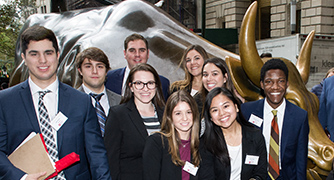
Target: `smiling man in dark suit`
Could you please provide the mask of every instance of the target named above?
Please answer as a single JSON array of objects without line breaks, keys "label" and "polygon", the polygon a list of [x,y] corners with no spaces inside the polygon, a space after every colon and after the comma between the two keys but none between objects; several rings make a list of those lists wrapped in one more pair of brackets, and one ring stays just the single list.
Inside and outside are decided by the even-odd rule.
[{"label": "smiling man in dark suit", "polygon": [[[29,180],[38,178],[45,175],[46,171],[34,174],[27,174],[11,164],[7,156],[12,153],[23,140],[32,132],[43,134],[48,151],[53,161],[56,161],[73,152],[77,153],[80,157],[80,161],[61,172],[55,179],[100,179],[111,180],[107,159],[106,152],[97,121],[97,117],[89,96],[71,87],[60,82],[57,77],[57,70],[59,62],[59,51],[56,37],[52,31],[40,26],[33,26],[28,28],[22,33],[20,42],[22,51],[21,55],[25,64],[29,70],[29,79],[13,87],[0,91],[0,179],[8,179],[13,180],[24,179]],[[52,126],[52,121],[56,118],[62,119],[63,123]]]},{"label": "smiling man in dark suit", "polygon": [[[104,130],[105,122],[108,116],[110,106],[114,106],[120,104],[121,96],[105,88],[105,85],[104,85],[107,73],[110,68],[109,62],[108,58],[103,51],[98,48],[94,47],[90,47],[79,53],[76,59],[76,66],[81,77],[84,83],[77,89],[91,96],[92,102],[96,110],[101,130],[102,136],[104,136]],[[103,109],[99,109],[100,106]]]},{"label": "smiling man in dark suit", "polygon": [[[127,79],[129,73],[132,68],[133,67],[137,64],[142,63],[147,63],[149,56],[148,42],[142,35],[138,34],[132,34],[125,39],[124,44],[124,56],[127,61],[127,65],[125,68],[121,68],[113,70],[108,72],[107,77],[106,83],[106,87],[110,90],[118,94],[123,96],[124,95],[125,87],[125,83]],[[163,93],[165,100],[167,100],[169,96],[169,89],[170,83],[168,79],[163,76],[159,75],[162,86]]]},{"label": "smiling man in dark suit", "polygon": [[[306,171],[308,147],[308,137],[309,129],[307,112],[299,107],[286,100],[284,96],[288,87],[288,68],[282,60],[278,59],[271,59],[264,64],[261,70],[261,74],[260,83],[265,95],[265,99],[252,102],[245,103],[241,105],[241,110],[245,118],[247,119],[256,126],[262,129],[266,144],[268,155],[269,168],[268,169],[268,179],[286,179],[293,180],[297,179],[304,180],[306,179]],[[272,134],[274,130],[276,133]],[[276,142],[278,139],[278,145]]]}]

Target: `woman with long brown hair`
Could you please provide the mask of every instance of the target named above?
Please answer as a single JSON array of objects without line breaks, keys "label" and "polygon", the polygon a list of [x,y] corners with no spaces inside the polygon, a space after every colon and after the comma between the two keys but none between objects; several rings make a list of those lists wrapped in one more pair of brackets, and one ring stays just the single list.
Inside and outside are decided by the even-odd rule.
[{"label": "woman with long brown hair", "polygon": [[182,65],[185,72],[185,76],[184,80],[175,81],[171,86],[170,91],[172,93],[176,91],[181,89],[185,89],[188,92],[193,96],[202,89],[202,69],[204,62],[208,57],[207,53],[204,48],[199,45],[191,45],[185,50],[180,63],[180,67]]},{"label": "woman with long brown hair", "polygon": [[196,103],[190,95],[182,89],[172,94],[167,101],[164,113],[162,120],[161,131],[149,136],[146,142],[143,154],[144,180],[188,180],[199,179],[199,172],[188,171],[188,166],[194,166],[194,169],[198,168],[201,160],[199,149],[199,112],[198,114]]}]

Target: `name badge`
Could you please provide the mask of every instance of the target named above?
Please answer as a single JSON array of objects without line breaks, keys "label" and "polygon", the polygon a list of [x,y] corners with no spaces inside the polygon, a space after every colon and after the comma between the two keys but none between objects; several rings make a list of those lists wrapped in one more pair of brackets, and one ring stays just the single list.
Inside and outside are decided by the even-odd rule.
[{"label": "name badge", "polygon": [[245,162],[245,164],[254,165],[258,165],[259,156],[251,155],[246,155]]},{"label": "name badge", "polygon": [[249,122],[259,127],[261,127],[262,123],[263,123],[263,119],[262,119],[258,117],[253,114],[252,113],[249,119]]},{"label": "name badge", "polygon": [[59,112],[56,116],[51,122],[52,123],[50,123],[53,128],[57,131],[58,131],[67,120],[68,119],[63,113]]},{"label": "name badge", "polygon": [[183,169],[185,171],[194,176],[196,176],[198,169],[198,167],[196,167],[191,163],[187,161],[186,161],[184,166]]}]

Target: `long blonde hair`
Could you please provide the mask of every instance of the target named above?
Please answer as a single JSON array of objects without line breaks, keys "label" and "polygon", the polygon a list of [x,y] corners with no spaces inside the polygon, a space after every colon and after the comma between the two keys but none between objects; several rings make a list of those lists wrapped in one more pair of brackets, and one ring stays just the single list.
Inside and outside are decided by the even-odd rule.
[{"label": "long blonde hair", "polygon": [[180,159],[179,150],[179,146],[181,142],[179,135],[177,131],[174,126],[172,116],[173,111],[179,102],[186,102],[190,107],[192,112],[193,118],[193,125],[190,132],[191,140],[190,144],[191,146],[192,163],[196,166],[199,166],[200,161],[199,146],[199,123],[200,125],[199,115],[196,102],[190,95],[189,93],[183,90],[179,90],[171,95],[168,99],[166,104],[165,109],[162,120],[161,128],[161,132],[158,132],[167,138],[169,146],[169,152],[171,155],[173,163],[178,166],[184,166],[185,162]]},{"label": "long blonde hair", "polygon": [[188,46],[188,47],[184,52],[180,62],[179,67],[182,66],[185,72],[185,76],[184,80],[175,81],[171,86],[170,90],[172,93],[172,90],[176,89],[178,90],[183,89],[189,86],[190,84],[190,87],[193,79],[193,76],[188,70],[186,66],[186,58],[189,51],[194,50],[198,52],[202,57],[204,61],[207,59],[208,59],[208,55],[204,48],[199,45],[190,45],[192,46]]}]

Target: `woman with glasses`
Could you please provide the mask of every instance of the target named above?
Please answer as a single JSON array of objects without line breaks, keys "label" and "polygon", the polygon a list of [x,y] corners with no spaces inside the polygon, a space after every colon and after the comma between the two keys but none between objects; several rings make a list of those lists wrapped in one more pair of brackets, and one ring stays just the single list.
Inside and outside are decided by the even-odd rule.
[{"label": "woman with glasses", "polygon": [[109,116],[106,123],[104,140],[107,151],[111,175],[113,180],[123,179],[124,180],[141,180],[143,175],[142,154],[147,136],[153,132],[160,130],[160,121],[162,117],[164,102],[159,76],[153,67],[147,64],[139,64],[131,69],[126,83],[126,87],[124,96],[118,106],[111,107],[109,111]]}]

